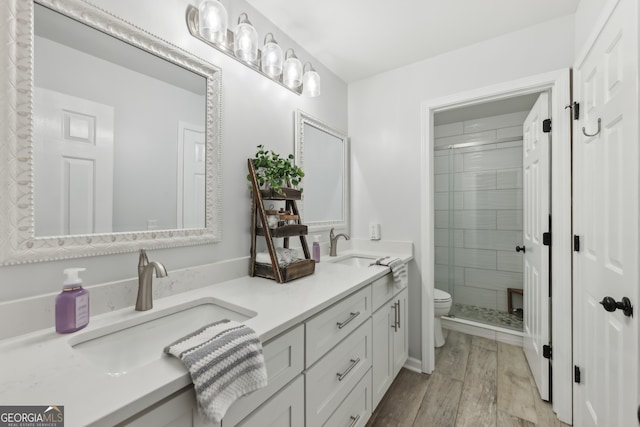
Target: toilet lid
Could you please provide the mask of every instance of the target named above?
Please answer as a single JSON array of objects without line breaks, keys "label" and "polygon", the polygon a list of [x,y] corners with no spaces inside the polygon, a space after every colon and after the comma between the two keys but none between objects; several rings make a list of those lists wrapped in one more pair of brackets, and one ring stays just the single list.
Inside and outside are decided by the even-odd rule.
[{"label": "toilet lid", "polygon": [[434,301],[442,301],[451,300],[451,295],[448,293],[439,289],[434,289]]}]

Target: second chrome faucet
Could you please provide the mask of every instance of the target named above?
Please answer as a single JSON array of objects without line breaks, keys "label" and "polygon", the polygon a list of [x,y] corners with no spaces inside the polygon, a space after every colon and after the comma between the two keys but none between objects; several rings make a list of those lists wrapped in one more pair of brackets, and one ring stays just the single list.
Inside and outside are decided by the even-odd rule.
[{"label": "second chrome faucet", "polygon": [[145,250],[141,249],[140,251],[138,269],[138,291],[135,310],[140,311],[145,311],[153,308],[152,289],[153,272],[155,272],[157,278],[166,277],[168,274],[163,264],[155,261],[149,262]]},{"label": "second chrome faucet", "polygon": [[330,252],[329,256],[333,257],[337,256],[337,242],[339,237],[344,237],[347,241],[351,237],[347,234],[342,233],[335,235],[334,233],[334,229],[333,227],[330,231]]}]

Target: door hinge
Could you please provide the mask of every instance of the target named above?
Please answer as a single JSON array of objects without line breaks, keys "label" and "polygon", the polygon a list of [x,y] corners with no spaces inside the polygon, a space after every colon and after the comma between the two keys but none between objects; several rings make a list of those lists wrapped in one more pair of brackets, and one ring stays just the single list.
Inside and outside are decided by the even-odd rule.
[{"label": "door hinge", "polygon": [[544,133],[548,133],[551,132],[551,119],[544,119],[542,123],[543,126],[542,127]]},{"label": "door hinge", "polygon": [[574,365],[574,382],[579,384],[580,382],[581,384],[581,375],[580,368],[576,365]]},{"label": "door hinge", "polygon": [[573,244],[574,248],[572,249],[576,252],[579,252],[580,250],[580,236],[576,235],[574,235],[574,240]]},{"label": "door hinge", "polygon": [[573,119],[575,120],[579,120],[579,117],[580,105],[578,102],[574,102],[573,105]]},{"label": "door hinge", "polygon": [[547,359],[552,359],[552,347],[549,345],[543,345],[543,357]]},{"label": "door hinge", "polygon": [[544,232],[542,237],[542,241],[543,245],[547,246],[551,246],[551,233],[549,232]]}]

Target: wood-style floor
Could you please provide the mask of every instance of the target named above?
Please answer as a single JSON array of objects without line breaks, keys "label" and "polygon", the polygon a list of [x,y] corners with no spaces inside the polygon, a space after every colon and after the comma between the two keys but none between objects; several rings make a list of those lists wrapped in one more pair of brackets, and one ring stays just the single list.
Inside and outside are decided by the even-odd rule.
[{"label": "wood-style floor", "polygon": [[567,425],[558,421],[549,403],[541,400],[527,364],[522,348],[458,332],[445,330],[447,343],[436,351],[436,369],[432,375],[422,374],[403,369],[398,376],[372,415],[366,427],[425,427],[430,426],[447,427],[509,427],[522,426],[559,427]]}]

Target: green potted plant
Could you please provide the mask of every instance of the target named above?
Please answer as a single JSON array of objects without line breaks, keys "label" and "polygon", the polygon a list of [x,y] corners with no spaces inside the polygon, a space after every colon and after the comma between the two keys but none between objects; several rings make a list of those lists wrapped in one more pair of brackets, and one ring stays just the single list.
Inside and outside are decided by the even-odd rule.
[{"label": "green potted plant", "polygon": [[[253,163],[256,174],[257,181],[260,187],[274,192],[282,196],[288,195],[285,187],[296,189],[298,192],[302,192],[302,188],[297,188],[304,176],[304,171],[294,163],[294,157],[291,153],[288,157],[282,157],[277,153],[272,150],[266,150],[263,145],[258,145],[256,154]],[[250,174],[246,178],[250,180]]]}]

